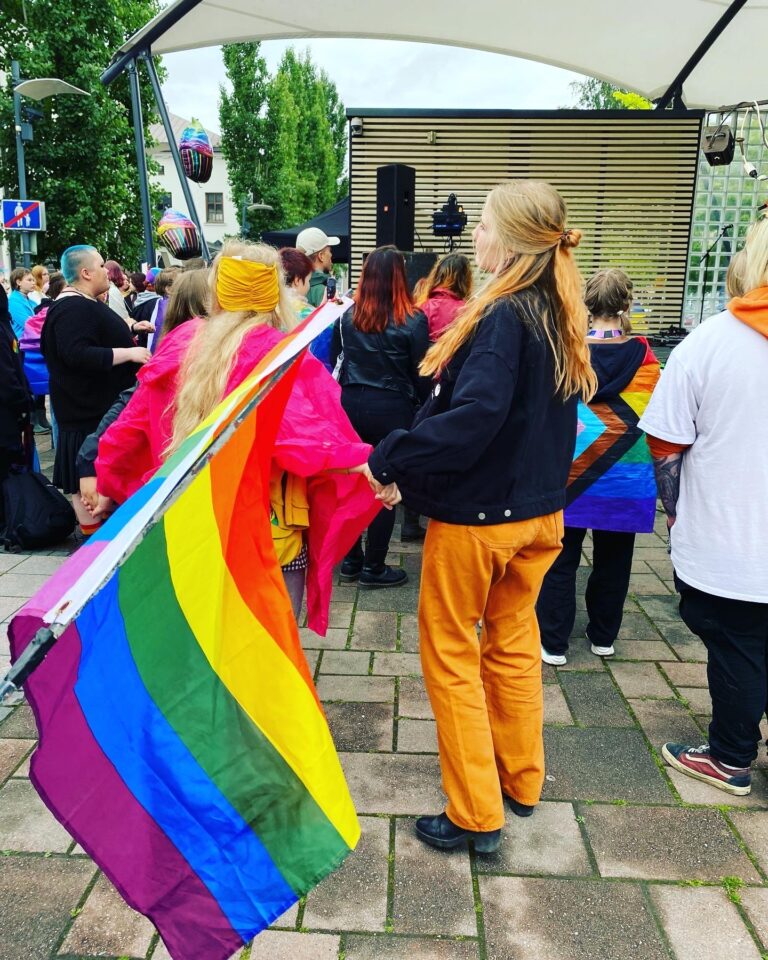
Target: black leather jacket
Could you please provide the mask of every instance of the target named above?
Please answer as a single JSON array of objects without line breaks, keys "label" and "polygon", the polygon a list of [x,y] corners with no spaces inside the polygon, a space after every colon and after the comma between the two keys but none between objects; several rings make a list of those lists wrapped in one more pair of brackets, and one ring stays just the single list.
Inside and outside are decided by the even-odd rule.
[{"label": "black leather jacket", "polygon": [[334,365],[339,355],[344,353],[339,381],[342,388],[354,385],[374,387],[397,392],[405,396],[417,406],[427,398],[431,390],[431,380],[419,376],[418,367],[430,345],[427,319],[420,311],[408,317],[403,325],[396,325],[391,319],[382,333],[368,333],[358,330],[352,320],[353,306],[335,324],[331,341],[330,362]]}]

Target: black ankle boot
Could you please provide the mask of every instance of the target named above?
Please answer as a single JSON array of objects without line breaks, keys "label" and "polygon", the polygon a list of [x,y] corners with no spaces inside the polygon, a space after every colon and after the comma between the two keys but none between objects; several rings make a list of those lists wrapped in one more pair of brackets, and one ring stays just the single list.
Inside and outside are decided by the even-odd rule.
[{"label": "black ankle boot", "polygon": [[435,816],[418,818],[416,822],[416,835],[424,842],[440,849],[452,849],[462,844],[468,840],[473,840],[476,853],[492,853],[498,849],[501,839],[501,830],[479,832],[466,830],[452,823],[445,812]]},{"label": "black ankle boot", "polygon": [[379,566],[363,565],[362,570],[359,576],[359,586],[369,588],[396,587],[404,584],[409,580],[406,571],[400,568],[393,568],[385,564]]},{"label": "black ankle boot", "polygon": [[512,811],[516,816],[524,818],[530,817],[534,813],[535,806],[523,804],[508,795],[504,795]]},{"label": "black ankle boot", "polygon": [[355,559],[346,558],[342,561],[339,578],[341,583],[349,583],[357,581],[363,567],[363,559]]}]

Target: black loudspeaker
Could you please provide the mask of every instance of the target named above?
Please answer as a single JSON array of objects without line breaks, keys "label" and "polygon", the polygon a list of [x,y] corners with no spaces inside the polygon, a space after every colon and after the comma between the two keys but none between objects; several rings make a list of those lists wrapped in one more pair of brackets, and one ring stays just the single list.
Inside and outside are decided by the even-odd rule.
[{"label": "black loudspeaker", "polygon": [[419,280],[428,275],[438,258],[438,253],[434,252],[403,252],[409,292],[413,293],[415,285]]},{"label": "black loudspeaker", "polygon": [[721,126],[716,128],[711,127],[705,129],[702,144],[702,149],[709,166],[729,165],[733,159],[735,150],[735,142],[733,134],[730,128]]},{"label": "black loudspeaker", "polygon": [[415,169],[403,164],[391,164],[377,168],[376,246],[393,244],[402,251],[412,250],[414,246],[415,176]]}]

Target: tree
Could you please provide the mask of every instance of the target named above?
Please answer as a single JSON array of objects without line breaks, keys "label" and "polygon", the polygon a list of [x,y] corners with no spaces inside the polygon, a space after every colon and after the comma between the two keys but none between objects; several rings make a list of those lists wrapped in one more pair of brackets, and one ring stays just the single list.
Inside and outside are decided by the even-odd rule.
[{"label": "tree", "polygon": [[576,97],[576,107],[584,109],[651,109],[653,105],[650,101],[638,94],[616,86],[606,81],[592,77],[588,77],[581,81],[572,82],[570,86]]},{"label": "tree", "polygon": [[[34,4],[12,3],[0,5],[0,36],[5,37],[0,67],[7,72],[8,84],[0,93],[0,182],[8,195],[15,196],[18,186],[15,160],[13,109],[10,82],[10,60],[17,59],[25,77],[57,76],[89,92],[91,97],[59,96],[34,104],[44,115],[34,122],[34,142],[25,146],[28,195],[46,201],[47,231],[38,235],[38,260],[57,260],[64,249],[74,243],[92,243],[104,254],[134,268],[141,261],[143,252],[143,231],[127,77],[123,75],[106,90],[98,80],[112,52],[159,10],[159,0],[120,0],[111,4],[108,16],[99,0],[35,0]],[[153,117],[151,91],[147,78],[142,79],[145,137]]]},{"label": "tree", "polygon": [[274,208],[273,213],[259,213],[250,218],[251,226],[260,230],[286,227],[308,219],[334,204],[347,193],[346,179],[343,175],[346,161],[346,120],[344,107],[330,78],[315,66],[308,51],[298,55],[291,47],[287,49],[273,77],[269,78],[257,44],[238,44],[224,52],[232,92],[221,91],[220,112],[222,147],[229,166],[229,178],[236,201],[250,191]]},{"label": "tree", "polygon": [[[265,113],[268,89],[268,76],[266,62],[260,52],[260,42],[233,44],[223,48],[223,58],[227,77],[232,85],[232,93],[220,86],[219,111],[222,153],[227,164],[228,176],[234,203],[239,211],[243,204],[251,194],[255,200],[260,202],[266,199],[262,160],[265,149]],[[249,215],[254,228],[261,218]]]}]

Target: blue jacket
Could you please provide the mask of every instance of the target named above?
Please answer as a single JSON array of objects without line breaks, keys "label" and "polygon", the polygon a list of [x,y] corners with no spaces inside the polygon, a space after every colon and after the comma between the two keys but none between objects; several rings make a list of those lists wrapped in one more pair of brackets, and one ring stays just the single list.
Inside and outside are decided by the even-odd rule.
[{"label": "blue jacket", "polygon": [[8,309],[10,313],[13,330],[17,340],[20,340],[27,320],[34,315],[36,304],[18,290],[13,290],[8,298]]},{"label": "blue jacket", "polygon": [[551,349],[536,322],[536,315],[550,308],[546,297],[533,288],[496,303],[480,322],[475,334],[453,357],[410,430],[395,430],[378,445],[368,461],[373,474],[382,484],[397,482],[406,506],[434,519],[455,524],[486,525],[524,520],[558,511],[564,507],[566,485],[575,444],[577,398],[564,401],[554,393],[554,362]]}]

